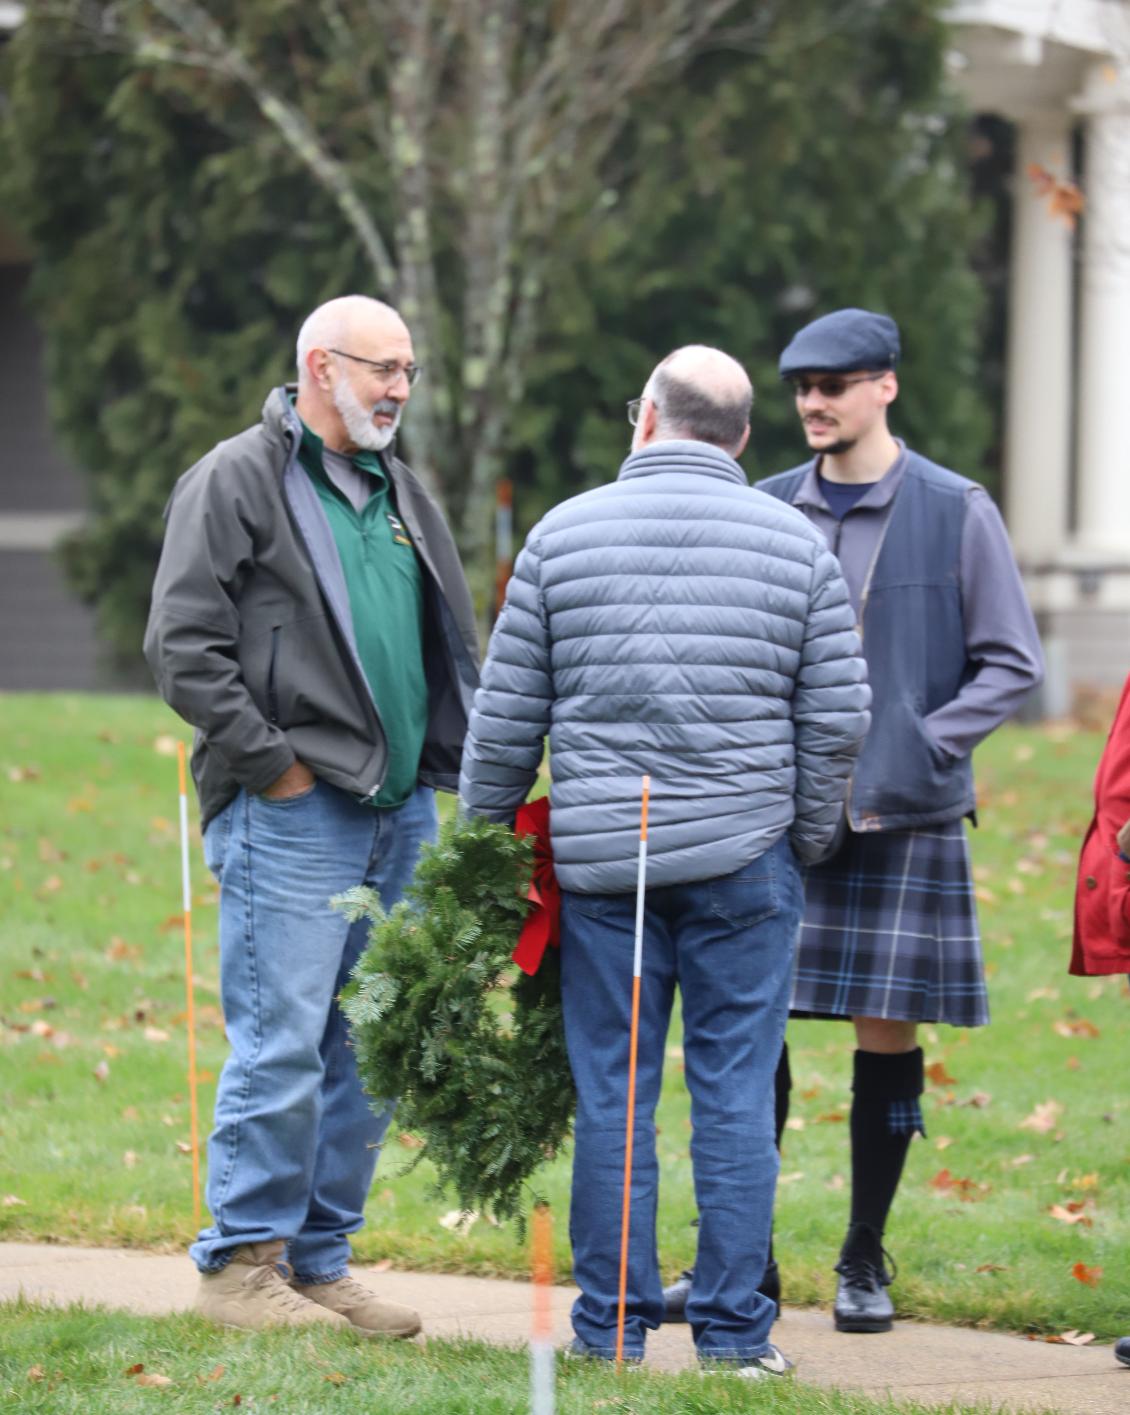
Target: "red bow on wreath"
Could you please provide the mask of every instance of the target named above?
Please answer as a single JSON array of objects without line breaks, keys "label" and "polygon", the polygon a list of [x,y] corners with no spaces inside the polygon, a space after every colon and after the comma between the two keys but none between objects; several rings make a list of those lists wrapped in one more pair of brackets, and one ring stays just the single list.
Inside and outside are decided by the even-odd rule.
[{"label": "red bow on wreath", "polygon": [[560,937],[560,914],[561,898],[554,872],[549,827],[549,798],[542,797],[518,809],[515,822],[515,833],[519,838],[534,837],[534,869],[528,890],[529,910],[512,958],[522,971],[532,976],[538,971],[547,945],[558,946]]}]

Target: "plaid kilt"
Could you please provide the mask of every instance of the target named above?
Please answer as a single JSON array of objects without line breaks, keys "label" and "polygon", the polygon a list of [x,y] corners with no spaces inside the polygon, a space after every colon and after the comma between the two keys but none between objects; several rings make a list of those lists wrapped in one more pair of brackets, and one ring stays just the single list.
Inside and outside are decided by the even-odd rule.
[{"label": "plaid kilt", "polygon": [[967,839],[963,820],[916,830],[849,834],[834,858],[805,871],[806,906],[799,941],[792,1015],[815,1017],[871,1017],[969,1027],[987,1024],[989,1015]]}]

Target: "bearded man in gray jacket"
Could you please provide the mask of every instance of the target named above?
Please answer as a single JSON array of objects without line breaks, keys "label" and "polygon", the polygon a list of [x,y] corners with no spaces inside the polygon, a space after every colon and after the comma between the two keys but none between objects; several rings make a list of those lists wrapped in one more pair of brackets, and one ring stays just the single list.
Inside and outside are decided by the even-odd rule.
[{"label": "bearded man in gray jacket", "polygon": [[299,385],[271,391],[260,423],[215,447],[179,479],[170,504],[144,648],[164,699],[197,729],[193,758],[208,864],[220,883],[220,996],[231,1053],[219,1081],[206,1196],[212,1220],[190,1250],[201,1273],[198,1309],[226,1326],[333,1325],[372,1335],[411,1336],[421,1325],[415,1311],[383,1299],[348,1275],[349,1234],[358,1229],[389,1112],[376,1116],[364,1096],[337,997],[365,943],[367,929],[331,909],[330,896],[366,883],[390,909],[412,877],[420,846],[435,836],[435,788],[454,790],[478,659],[470,598],[455,548],[440,511],[406,466],[392,455],[391,442],[417,374],[410,333],[395,310],[355,295],[331,301],[309,316],[298,336]]},{"label": "bearded man in gray jacket", "polygon": [[692,1156],[701,1220],[697,1268],[687,1311],[700,1358],[758,1379],[790,1364],[769,1342],[774,1305],[756,1289],[766,1261],[778,1162],[773,1133],[772,1082],[784,1031],[802,895],[797,862],[818,859],[833,839],[851,766],[868,726],[869,691],[844,581],[822,538],[798,511],[750,488],[737,461],[748,439],[752,389],[741,366],[718,350],[688,346],[663,360],[629,410],[634,446],[616,481],[561,504],[534,527],[519,558],[488,653],[464,749],[460,797],[469,813],[511,819],[535,779],[548,733],[551,757],[551,835],[562,891],[562,998],[569,1055],[578,1096],[570,1228],[580,1297],[573,1308],[574,1354],[611,1360],[616,1346],[620,1196],[622,1187],[641,776],[652,778],[624,1356],[637,1361],[664,1311],[654,1236],[657,1194],[654,1116],[675,986],[681,987],[686,1078],[692,1095]]}]

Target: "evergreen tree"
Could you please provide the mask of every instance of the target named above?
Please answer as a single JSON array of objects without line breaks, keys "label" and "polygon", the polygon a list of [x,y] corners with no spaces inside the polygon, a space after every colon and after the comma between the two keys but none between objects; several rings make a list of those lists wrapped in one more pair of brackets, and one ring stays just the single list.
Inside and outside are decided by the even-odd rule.
[{"label": "evergreen tree", "polygon": [[775,389],[774,356],[793,329],[813,314],[846,302],[887,308],[903,325],[908,360],[895,426],[930,455],[974,473],[986,433],[986,409],[976,387],[978,298],[968,256],[976,232],[963,180],[962,122],[945,90],[940,0],[761,0],[755,5],[648,0],[633,3],[394,0],[376,26],[370,0],[239,0],[55,0],[33,9],[6,53],[5,192],[35,251],[34,300],[44,328],[56,423],[92,482],[94,518],[67,551],[72,577],[125,653],[136,653],[161,533],[160,512],[175,477],[220,438],[255,420],[267,389],[290,376],[296,327],[315,303],[346,290],[371,290],[401,303],[427,368],[406,419],[406,454],[438,488],[485,589],[485,532],[495,475],[509,469],[518,481],[521,528],[561,497],[614,474],[627,442],[622,410],[660,354],[685,341],[716,342],[746,362],[760,390],[750,471],[763,474],[801,459],[791,400]]}]

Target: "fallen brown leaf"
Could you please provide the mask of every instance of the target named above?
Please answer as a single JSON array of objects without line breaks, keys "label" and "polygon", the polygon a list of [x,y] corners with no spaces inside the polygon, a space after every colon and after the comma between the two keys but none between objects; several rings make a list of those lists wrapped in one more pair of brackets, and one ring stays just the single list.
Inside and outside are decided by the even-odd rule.
[{"label": "fallen brown leaf", "polygon": [[952,1145],[954,1142],[953,1138],[948,1136],[941,1136],[936,1139],[933,1146],[939,1151],[943,1151]]},{"label": "fallen brown leaf", "polygon": [[113,936],[103,955],[110,961],[135,960],[140,956],[140,949],[117,936]]},{"label": "fallen brown leaf", "polygon": [[96,1080],[103,1084],[107,1080],[110,1074],[110,1068],[107,1061],[103,1060],[97,1064],[92,1073]]},{"label": "fallen brown leaf", "polygon": [[990,1274],[1009,1270],[1006,1266],[993,1263],[986,1263],[976,1267],[975,1272],[979,1274]]},{"label": "fallen brown leaf", "polygon": [[128,1169],[133,1169],[136,1165],[138,1161],[138,1157],[137,1153],[131,1150],[127,1150],[123,1155],[123,1165]]},{"label": "fallen brown leaf", "polygon": [[423,1147],[425,1143],[423,1139],[409,1132],[401,1132],[398,1136],[398,1142],[402,1147],[410,1149],[418,1149]]},{"label": "fallen brown leaf", "polygon": [[163,1388],[171,1386],[174,1382],[164,1374],[143,1372],[136,1377],[136,1384],[140,1386]]},{"label": "fallen brown leaf", "polygon": [[1032,1114],[1019,1124],[1018,1128],[1032,1130],[1038,1133],[1047,1133],[1055,1128],[1058,1120],[1063,1111],[1063,1106],[1053,1099],[1037,1104]]},{"label": "fallen brown leaf", "polygon": [[991,1094],[983,1091],[976,1091],[969,1097],[960,1103],[962,1107],[969,1107],[981,1109],[986,1108],[991,1104],[992,1098]]},{"label": "fallen brown leaf", "polygon": [[1074,1329],[1072,1329],[1067,1332],[1063,1333],[1059,1339],[1065,1344],[1080,1346],[1086,1345],[1094,1340],[1094,1333],[1089,1332],[1081,1333]]},{"label": "fallen brown leaf", "polygon": [[951,1086],[957,1084],[956,1078],[949,1074],[944,1061],[937,1061],[926,1067],[925,1072],[927,1079],[936,1086]]},{"label": "fallen brown leaf", "polygon": [[43,1367],[39,1365],[34,1365],[27,1370],[26,1376],[27,1380],[34,1382],[38,1382],[45,1379],[46,1373]]},{"label": "fallen brown leaf", "polygon": [[939,1193],[956,1195],[962,1202],[974,1202],[985,1197],[992,1190],[989,1184],[975,1181],[969,1178],[953,1176],[948,1169],[942,1169],[929,1182],[930,1187]]},{"label": "fallen brown leaf", "polygon": [[128,1377],[136,1376],[144,1371],[144,1363],[136,1363],[125,1369],[124,1374]]},{"label": "fallen brown leaf", "polygon": [[0,1207],[9,1208],[19,1206],[27,1206],[27,1201],[13,1194],[6,1194],[0,1201]]},{"label": "fallen brown leaf", "polygon": [[1075,1263],[1072,1269],[1072,1276],[1078,1281],[1085,1285],[1093,1287],[1098,1285],[1102,1278],[1103,1270],[1101,1266],[1088,1266],[1081,1261]]},{"label": "fallen brown leaf", "polygon": [[1080,1206],[1055,1204],[1048,1209],[1049,1215],[1061,1222],[1070,1225],[1079,1224],[1086,1227],[1092,1227],[1092,1219],[1082,1211]]},{"label": "fallen brown leaf", "polygon": [[1098,1038],[1101,1034],[1100,1029],[1087,1019],[1080,1018],[1075,1020],[1061,1019],[1052,1024],[1053,1030],[1062,1037],[1091,1039]]},{"label": "fallen brown leaf", "polygon": [[324,1377],[325,1381],[339,1386],[347,1383],[348,1377],[344,1374],[338,1371],[328,1372]]}]

